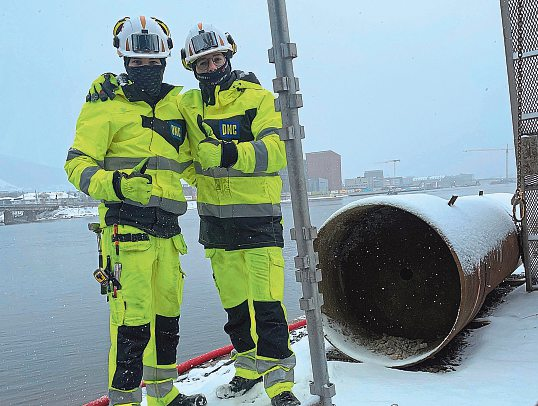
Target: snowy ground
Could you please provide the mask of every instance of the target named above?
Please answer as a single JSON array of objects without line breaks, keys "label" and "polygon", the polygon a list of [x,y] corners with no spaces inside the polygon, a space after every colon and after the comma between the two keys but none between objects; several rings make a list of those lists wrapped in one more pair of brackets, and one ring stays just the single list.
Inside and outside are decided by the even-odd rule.
[{"label": "snowy ground", "polygon": [[[471,331],[465,339],[467,346],[461,349],[459,365],[452,371],[435,373],[406,371],[359,363],[329,361],[330,380],[336,385],[336,395],[333,399],[334,404],[340,406],[369,405],[400,406],[420,406],[424,405],[447,406],[479,406],[483,405],[494,406],[534,406],[538,400],[538,387],[535,382],[538,369],[538,292],[526,293],[523,285],[508,293],[503,301],[486,317],[492,323]],[[214,392],[217,386],[230,380],[233,375],[233,367],[222,361],[210,367],[194,369],[180,377],[177,384],[181,391],[188,394],[201,392],[207,395],[209,405],[233,406],[246,404],[254,406],[269,406],[270,402],[263,390],[262,384],[258,384],[252,392],[239,399],[220,400],[215,397]],[[298,361],[295,374],[296,385],[294,392],[304,405],[315,405],[317,398],[309,394],[309,382],[311,375],[308,342],[306,336],[293,345]]]}]

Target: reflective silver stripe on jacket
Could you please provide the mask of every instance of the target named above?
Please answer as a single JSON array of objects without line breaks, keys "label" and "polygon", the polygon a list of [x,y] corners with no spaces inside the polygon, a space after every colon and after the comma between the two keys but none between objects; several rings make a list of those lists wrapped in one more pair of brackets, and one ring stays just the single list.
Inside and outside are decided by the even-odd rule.
[{"label": "reflective silver stripe on jacket", "polygon": [[129,392],[116,390],[117,389],[110,388],[108,393],[109,401],[109,405],[113,406],[114,405],[123,404],[138,403],[142,403],[142,392],[141,388],[138,388],[133,391]]},{"label": "reflective silver stripe on jacket", "polygon": [[178,376],[178,372],[176,368],[158,368],[146,366],[143,366],[143,378],[145,382],[152,381],[160,381],[168,379],[172,379],[175,380]]},{"label": "reflective silver stripe on jacket", "polygon": [[[158,207],[168,212],[175,214],[180,215],[184,214],[187,210],[187,201],[177,201],[170,199],[155,196],[151,196],[148,204],[144,205],[138,202],[127,199],[126,198],[125,202],[131,205],[139,207]],[[105,204],[116,204],[119,202],[104,201]]]},{"label": "reflective silver stripe on jacket", "polygon": [[258,373],[264,374],[264,387],[268,388],[278,383],[285,382],[294,382],[294,368],[296,364],[296,358],[293,353],[291,356],[284,359],[265,360],[261,359],[257,359],[256,365]]},{"label": "reflective silver stripe on jacket", "polygon": [[67,156],[66,161],[69,161],[75,158],[82,156],[88,157],[92,159],[98,165],[103,169],[104,163],[103,161],[97,161],[90,156],[79,150],[74,148],[70,148],[68,151],[68,155]]},{"label": "reflective silver stripe on jacket", "polygon": [[146,392],[148,396],[156,398],[161,398],[167,395],[173,388],[173,380],[162,381],[164,382],[154,383],[146,383]]},{"label": "reflective silver stripe on jacket", "polygon": [[261,141],[256,141],[251,143],[253,145],[255,153],[255,165],[254,172],[262,172],[267,170],[268,164],[268,151],[266,145]]},{"label": "reflective silver stripe on jacket", "polygon": [[244,177],[268,177],[279,176],[278,172],[267,173],[263,172],[245,173],[241,171],[231,168],[222,168],[218,167],[205,170],[203,170],[199,162],[194,162],[195,171],[198,175],[202,175],[214,178],[221,178]]},{"label": "reflective silver stripe on jacket", "polygon": [[264,217],[268,216],[277,217],[282,215],[280,204],[263,203],[259,204],[244,204],[222,205],[217,205],[198,202],[197,206],[199,215],[204,215],[222,218],[249,217]]},{"label": "reflective silver stripe on jacket", "polygon": [[91,179],[95,174],[95,173],[101,169],[100,167],[96,166],[92,166],[85,168],[81,173],[79,186],[81,191],[86,194],[89,195],[89,188]]},{"label": "reflective silver stripe on jacket", "polygon": [[256,138],[258,140],[260,140],[266,136],[273,134],[279,135],[278,131],[279,129],[275,127],[269,127],[259,132]]},{"label": "reflective silver stripe on jacket", "polygon": [[[192,161],[184,162],[178,162],[174,160],[159,156],[155,157],[149,157],[147,169],[154,170],[169,170],[181,174],[186,168],[192,164]],[[145,158],[105,157],[104,164],[104,169],[109,170],[131,169],[140,163]]]}]

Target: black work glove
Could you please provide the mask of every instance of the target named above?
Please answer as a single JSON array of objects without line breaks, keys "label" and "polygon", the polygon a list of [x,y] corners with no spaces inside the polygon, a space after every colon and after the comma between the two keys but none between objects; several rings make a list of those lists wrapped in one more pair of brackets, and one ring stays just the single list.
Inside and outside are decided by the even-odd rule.
[{"label": "black work glove", "polygon": [[95,102],[99,100],[103,101],[112,100],[116,97],[115,91],[119,88],[119,85],[115,74],[111,73],[105,73],[95,80],[92,84],[86,97],[86,102]]}]

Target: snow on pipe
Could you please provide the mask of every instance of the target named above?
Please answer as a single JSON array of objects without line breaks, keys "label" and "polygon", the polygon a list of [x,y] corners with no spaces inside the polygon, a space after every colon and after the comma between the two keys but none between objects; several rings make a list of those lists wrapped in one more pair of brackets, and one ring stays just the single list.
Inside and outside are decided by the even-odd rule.
[{"label": "snow on pipe", "polygon": [[[233,345],[229,345],[211,351],[196,357],[177,365],[178,374],[182,374],[190,370],[191,368],[199,366],[206,362],[229,354],[233,349]],[[83,405],[84,406],[109,406],[109,400],[107,396],[103,396],[99,398]],[[306,325],[306,319],[301,319],[292,323],[288,327],[289,331],[293,331]],[[145,382],[141,382],[141,387],[145,386]]]},{"label": "snow on pipe", "polygon": [[460,197],[448,204],[446,200],[432,195],[410,195],[380,196],[362,199],[346,206],[334,213],[320,228],[315,244],[323,277],[320,288],[324,298],[322,313],[326,337],[333,346],[353,359],[394,367],[410,366],[421,362],[438,352],[462,329],[473,319],[484,302],[485,296],[520,265],[517,231],[511,217],[510,194],[498,194]]}]

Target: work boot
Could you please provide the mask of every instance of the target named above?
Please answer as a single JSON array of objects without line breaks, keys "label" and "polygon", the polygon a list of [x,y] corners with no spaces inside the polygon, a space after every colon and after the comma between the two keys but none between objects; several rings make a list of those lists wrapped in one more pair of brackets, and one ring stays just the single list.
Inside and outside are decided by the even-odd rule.
[{"label": "work boot", "polygon": [[178,394],[172,401],[168,406],[204,406],[207,404],[207,400],[203,394],[198,394],[190,395]]},{"label": "work boot", "polygon": [[271,399],[271,406],[296,406],[301,404],[299,400],[294,396],[292,392],[286,391],[277,395]]},{"label": "work boot", "polygon": [[216,390],[216,396],[221,399],[224,399],[238,397],[243,395],[253,387],[257,383],[262,381],[262,377],[255,379],[249,379],[237,376],[234,376],[232,380],[229,383],[218,386]]}]

